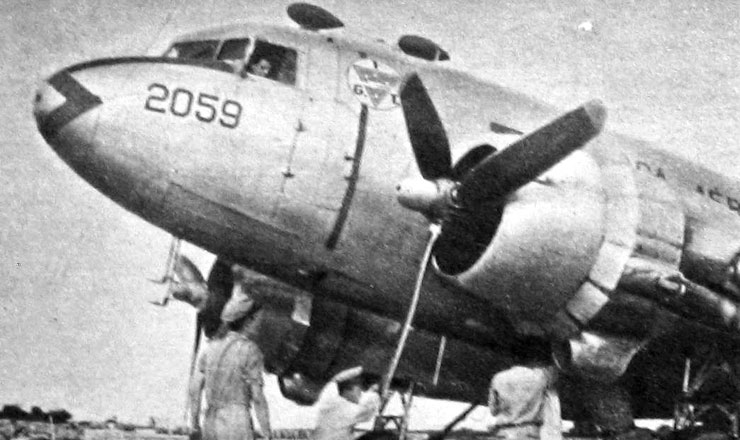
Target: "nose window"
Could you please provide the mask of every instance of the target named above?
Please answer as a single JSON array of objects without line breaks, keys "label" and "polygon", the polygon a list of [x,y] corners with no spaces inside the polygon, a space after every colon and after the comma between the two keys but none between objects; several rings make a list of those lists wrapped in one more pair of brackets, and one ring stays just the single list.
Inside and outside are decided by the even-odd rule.
[{"label": "nose window", "polygon": [[249,39],[233,39],[231,40],[226,40],[223,44],[219,53],[217,59],[231,65],[235,73],[240,74],[244,72],[244,65],[250,41]]}]

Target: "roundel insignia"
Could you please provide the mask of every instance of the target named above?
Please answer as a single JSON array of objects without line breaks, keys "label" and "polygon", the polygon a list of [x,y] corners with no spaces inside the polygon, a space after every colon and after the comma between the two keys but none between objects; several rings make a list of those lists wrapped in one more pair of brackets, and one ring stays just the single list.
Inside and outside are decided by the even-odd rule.
[{"label": "roundel insignia", "polygon": [[362,103],[373,109],[382,110],[388,110],[396,107],[400,104],[399,89],[401,78],[399,74],[392,68],[384,64],[369,58],[364,58],[353,63],[349,68],[347,74],[347,79],[349,87],[354,96]]}]

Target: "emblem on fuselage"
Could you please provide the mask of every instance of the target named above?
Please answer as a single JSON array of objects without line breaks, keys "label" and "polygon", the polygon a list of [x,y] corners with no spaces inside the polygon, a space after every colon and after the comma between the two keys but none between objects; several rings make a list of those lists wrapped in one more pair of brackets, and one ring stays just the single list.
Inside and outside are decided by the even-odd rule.
[{"label": "emblem on fuselage", "polygon": [[401,80],[400,75],[392,68],[384,64],[369,58],[365,58],[357,61],[350,66],[347,73],[347,79],[350,89],[355,97],[362,103],[373,109],[382,110],[388,110],[396,107],[400,104],[399,91],[399,87]]}]

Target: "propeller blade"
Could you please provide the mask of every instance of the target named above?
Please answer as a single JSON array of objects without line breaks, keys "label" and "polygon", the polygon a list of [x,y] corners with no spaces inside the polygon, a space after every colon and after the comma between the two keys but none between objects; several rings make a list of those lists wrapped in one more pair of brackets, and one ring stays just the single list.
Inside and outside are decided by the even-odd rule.
[{"label": "propeller blade", "polygon": [[438,114],[425,87],[417,74],[413,73],[406,78],[400,92],[401,103],[410,140],[420,172],[425,179],[432,180],[449,176],[451,172],[451,162],[450,145],[443,126]]},{"label": "propeller blade", "polygon": [[464,176],[460,183],[457,194],[457,202],[464,206],[473,206],[483,201],[499,199],[523,186],[559,162],[575,150],[582,147],[602,130],[606,116],[606,109],[600,101],[594,99],[537,130],[527,135],[499,153],[491,154]]},{"label": "propeller blade", "polygon": [[194,372],[197,360],[201,339],[202,329],[202,325],[200,317],[196,314],[196,322],[194,340],[193,349],[191,357],[190,376],[192,376]]},{"label": "propeller blade", "polygon": [[208,337],[212,337],[218,330],[221,324],[220,314],[231,295],[234,282],[230,263],[223,259],[218,258],[210,270],[207,283],[208,294],[206,302],[198,314],[204,333]]},{"label": "propeller blade", "polygon": [[176,299],[187,303],[199,310],[203,308],[207,301],[209,294],[207,284],[198,268],[193,262],[183,255],[177,255],[172,269],[175,276],[171,281],[169,289],[169,293]]},{"label": "propeller blade", "polygon": [[178,255],[173,268],[174,272],[179,278],[181,282],[191,282],[204,283],[205,279],[195,264],[184,255]]}]

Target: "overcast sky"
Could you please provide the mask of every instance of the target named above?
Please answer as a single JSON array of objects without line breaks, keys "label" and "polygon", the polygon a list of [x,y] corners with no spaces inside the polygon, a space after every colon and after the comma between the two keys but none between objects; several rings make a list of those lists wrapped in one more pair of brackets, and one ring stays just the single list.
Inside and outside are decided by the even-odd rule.
[{"label": "overcast sky", "polygon": [[[0,2],[0,55],[1,138],[0,177],[0,277],[3,281],[0,306],[0,402],[68,408],[78,419],[117,416],[122,419],[143,422],[153,415],[175,423],[182,420],[194,319],[194,311],[180,303],[162,310],[147,304],[164,291],[145,280],[162,274],[169,243],[168,235],[115,205],[74,174],[41,139],[30,112],[36,83],[61,67],[86,59],[162,51],[171,37],[185,30],[243,20],[289,23],[283,11],[289,1],[141,1],[116,4],[100,0],[6,1]],[[403,33],[418,33],[437,41],[452,54],[452,64],[567,109],[591,98],[602,98],[609,110],[608,128],[637,135],[718,171],[737,176],[740,169],[740,72],[739,59],[740,2],[734,1],[579,1],[565,0],[459,1],[375,1],[316,1],[342,18],[352,31],[394,42]],[[311,412],[286,404],[270,381],[270,397],[276,426],[310,426]],[[205,273],[213,257],[197,249],[186,247]],[[433,423],[441,417],[419,417],[416,422]]]}]

